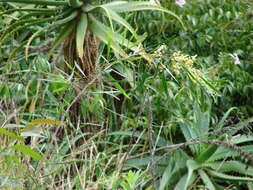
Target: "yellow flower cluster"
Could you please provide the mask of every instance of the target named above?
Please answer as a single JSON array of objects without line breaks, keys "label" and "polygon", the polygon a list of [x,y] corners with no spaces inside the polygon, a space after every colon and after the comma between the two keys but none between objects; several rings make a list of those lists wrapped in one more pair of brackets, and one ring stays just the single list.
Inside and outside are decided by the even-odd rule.
[{"label": "yellow flower cluster", "polygon": [[182,69],[185,68],[191,71],[193,68],[194,70],[193,65],[196,60],[196,56],[191,56],[182,54],[182,52],[180,51],[176,51],[178,52],[174,52],[171,56],[171,60],[175,62],[174,63],[172,66],[172,70],[177,74],[179,74]]},{"label": "yellow flower cluster", "polygon": [[215,92],[213,90],[205,81],[210,81],[211,79],[204,71],[200,69],[194,68],[194,63],[196,60],[197,55],[193,56],[185,55],[180,51],[179,51],[172,53],[171,57],[170,57],[173,62],[171,68],[176,74],[180,74],[180,73],[185,71],[188,72],[189,76],[190,76],[191,80],[197,83],[206,88],[209,92],[210,93],[215,94]]}]

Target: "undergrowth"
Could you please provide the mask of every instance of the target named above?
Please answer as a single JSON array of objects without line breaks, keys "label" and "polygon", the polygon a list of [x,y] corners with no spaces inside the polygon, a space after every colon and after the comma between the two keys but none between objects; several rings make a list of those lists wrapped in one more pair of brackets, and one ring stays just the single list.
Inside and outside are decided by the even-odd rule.
[{"label": "undergrowth", "polygon": [[[180,7],[173,1],[161,1],[162,6],[175,12],[183,22],[186,30],[182,29],[182,24],[170,15],[155,11],[126,13],[121,14],[140,34],[147,33],[147,37],[143,42],[145,52],[153,61],[148,60],[134,52],[123,58],[110,50],[110,44],[99,46],[95,73],[89,81],[82,81],[77,73],[81,72],[77,65],[71,66],[63,59],[61,48],[54,52],[52,57],[48,59],[48,42],[55,37],[58,31],[47,33],[34,41],[27,60],[23,49],[17,50],[16,55],[10,59],[10,53],[39,28],[44,27],[43,24],[33,26],[19,34],[10,34],[5,45],[0,46],[0,140],[0,189],[26,189],[51,190],[55,189],[118,190],[156,189],[161,190],[198,190],[202,189],[217,190],[231,189],[236,190],[253,189],[253,169],[252,100],[253,88],[252,83],[253,5],[250,0],[240,1],[225,0],[187,1],[185,5]],[[0,14],[1,35],[6,27],[18,14]],[[5,11],[11,7],[21,5],[10,3],[0,3],[0,12]],[[132,36],[117,26],[118,31],[127,37]],[[70,112],[75,105],[78,112]]]}]

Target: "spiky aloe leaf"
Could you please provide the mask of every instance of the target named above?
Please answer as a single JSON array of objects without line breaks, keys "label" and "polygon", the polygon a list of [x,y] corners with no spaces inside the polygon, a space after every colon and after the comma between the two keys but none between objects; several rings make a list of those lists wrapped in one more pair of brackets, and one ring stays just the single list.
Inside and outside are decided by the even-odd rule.
[{"label": "spiky aloe leaf", "polygon": [[[175,187],[174,190],[183,190],[184,189],[186,184],[187,174],[185,174],[178,182]],[[192,184],[196,178],[197,177],[196,174],[193,173],[191,176],[190,180],[188,184]]]},{"label": "spiky aloe leaf", "polygon": [[253,122],[253,117],[251,117],[247,119],[240,122],[234,126],[234,128],[228,131],[228,135],[232,136],[233,135],[238,131],[245,127],[247,127],[249,123]]},{"label": "spiky aloe leaf", "polygon": [[61,31],[55,39],[51,46],[50,51],[48,56],[51,57],[54,51],[61,43],[65,41],[65,40],[71,33],[74,29],[74,27],[75,25],[70,23],[70,24],[65,25],[62,29]]},{"label": "spiky aloe leaf", "polygon": [[[237,152],[227,148],[221,147],[220,146],[217,150],[208,161],[214,161],[228,158],[233,157],[237,157],[241,155]],[[253,150],[253,145],[246,145],[244,146],[240,146],[240,149],[243,151],[250,153],[251,152],[252,154]]]},{"label": "spiky aloe leaf", "polygon": [[108,8],[104,6],[100,6],[100,8],[102,8],[106,14],[105,14],[108,18],[110,23],[111,29],[114,33],[114,29],[112,19],[112,15],[110,9],[108,9]]},{"label": "spiky aloe leaf", "polygon": [[19,43],[19,46],[12,51],[11,52],[8,58],[8,61],[12,61],[11,60],[16,54],[19,50],[20,50],[27,44],[28,40],[23,41],[20,45]]},{"label": "spiky aloe leaf", "polygon": [[169,181],[174,174],[176,169],[175,168],[175,163],[173,162],[175,160],[173,160],[171,161],[170,161],[163,174],[161,181],[160,180],[159,190],[164,190],[166,187]]},{"label": "spiky aloe leaf", "polygon": [[[31,13],[27,14],[23,17],[21,17],[20,20],[19,20],[15,22],[9,26],[8,26],[6,30],[0,37],[0,44],[9,36],[13,33],[20,30],[24,29],[24,28],[38,24],[45,23],[52,21],[53,21],[66,17],[74,10],[72,9],[68,9],[61,14],[55,17],[44,18],[40,19],[30,19],[29,17],[36,13]],[[26,17],[28,17],[28,19],[24,19]]]},{"label": "spiky aloe leaf", "polygon": [[220,122],[218,124],[216,128],[216,130],[217,130],[221,129],[224,125],[226,120],[231,112],[235,110],[236,109],[238,108],[235,107],[233,107],[229,109],[222,118]]},{"label": "spiky aloe leaf", "polygon": [[30,19],[18,21],[17,23],[14,23],[8,27],[6,31],[0,36],[0,44],[3,43],[4,40],[9,36],[15,32],[23,29],[27,27],[32,26],[36,24],[44,23],[49,22],[55,20],[54,18],[44,18],[42,19]]},{"label": "spiky aloe leaf", "polygon": [[[120,51],[114,47],[117,44],[118,47],[121,47],[118,45],[124,46],[129,49],[140,55],[145,59],[150,62],[152,61],[152,59],[145,51],[141,46],[137,46],[140,45],[141,45],[138,41],[135,43],[132,42],[127,39],[120,34],[112,31],[109,27],[106,26],[102,23],[93,17],[94,16],[89,15],[90,20],[92,21],[93,25],[97,26],[97,31],[95,31],[93,32],[99,32],[103,31],[104,40],[101,40],[107,44],[107,39],[108,35],[106,34],[110,33],[111,35],[111,46],[115,52],[120,53],[120,55],[124,56],[128,55],[121,49]],[[97,35],[95,33],[93,34]]]},{"label": "spiky aloe leaf", "polygon": [[249,135],[238,135],[233,137],[232,137],[230,142],[234,144],[238,144],[248,142],[253,141],[253,136]]},{"label": "spiky aloe leaf", "polygon": [[216,190],[216,189],[213,183],[209,177],[206,173],[205,171],[200,169],[199,171],[198,169],[198,172],[200,176],[206,187],[210,190]]},{"label": "spiky aloe leaf", "polygon": [[49,13],[51,14],[55,14],[55,12],[59,10],[55,9],[52,9],[38,8],[13,8],[15,9],[11,9],[1,12],[0,11],[0,16],[4,15],[5,14],[9,14],[13,12],[34,12],[41,13],[46,14],[44,13],[49,14]]},{"label": "spiky aloe leaf", "polygon": [[[99,39],[107,45],[108,33],[112,32],[111,33],[113,32],[107,28],[109,27],[107,27],[97,20],[91,15],[88,15],[90,20],[91,20],[91,23],[89,24],[89,28],[92,33]],[[127,57],[127,55],[123,49],[115,42],[114,38],[111,38],[111,47],[115,52],[120,54],[121,56],[126,57]]]},{"label": "spiky aloe leaf", "polygon": [[184,190],[187,190],[187,188],[190,184],[191,182],[192,177],[193,179],[194,173],[193,175],[194,170],[198,169],[200,166],[196,161],[192,160],[187,160],[186,167],[187,165],[188,171],[188,172],[184,187]]},{"label": "spiky aloe leaf", "polygon": [[[122,25],[132,33],[134,37],[138,40],[144,40],[145,36],[141,37],[136,34],[136,32],[130,24],[116,12],[105,6],[99,6],[101,7],[105,10],[106,14],[104,15],[108,16],[109,20],[111,19]],[[112,26],[112,23],[111,24]]]},{"label": "spiky aloe leaf", "polygon": [[164,12],[174,17],[180,22],[184,29],[185,29],[184,25],[182,21],[176,14],[171,11],[167,10],[155,3],[147,2],[132,2],[122,1],[119,1],[115,2],[109,3],[102,5],[105,6],[116,12],[130,12],[134,11],[151,10],[155,10],[159,11]]},{"label": "spiky aloe leaf", "polygon": [[184,25],[181,19],[174,13],[170,11],[165,9],[158,5],[154,3],[148,2],[135,2],[119,1],[115,1],[117,2],[113,2],[100,5],[86,5],[82,7],[82,10],[85,12],[90,12],[98,8],[103,8],[107,14],[108,18],[111,17],[112,19],[126,27],[132,34],[136,34],[135,33],[133,29],[127,22],[127,21],[122,18],[117,12],[130,12],[134,11],[151,10],[155,10],[159,11],[164,12],[175,17],[175,18],[179,20],[179,21],[182,25],[184,28]]},{"label": "spiky aloe leaf", "polygon": [[253,178],[247,177],[241,177],[229,175],[222,173],[210,170],[208,170],[206,171],[210,174],[208,175],[211,175],[218,178],[226,180],[236,181],[240,182],[241,181],[246,181],[250,182],[249,181],[253,182]]},{"label": "spiky aloe leaf", "polygon": [[78,13],[77,11],[73,11],[69,16],[61,20],[56,21],[56,22],[45,27],[39,30],[30,37],[27,43],[26,49],[25,51],[25,55],[26,59],[28,58],[28,54],[29,48],[30,45],[33,40],[34,39],[39,36],[45,32],[49,31],[58,27],[63,24],[65,24],[69,22],[75,18],[77,17]]},{"label": "spiky aloe leaf", "polygon": [[80,17],[80,19],[77,25],[76,34],[76,47],[78,55],[81,59],[83,59],[84,49],[84,47],[83,49],[86,34],[87,30],[88,22],[87,15],[86,13],[82,13]]},{"label": "spiky aloe leaf", "polygon": [[81,6],[82,6],[83,2],[79,0],[68,0],[69,7],[70,6],[74,8],[77,8]]},{"label": "spiky aloe leaf", "polygon": [[207,163],[202,166],[205,167],[211,168],[216,171],[224,173],[227,172],[232,172],[239,173],[245,175],[252,176],[253,178],[253,167],[246,164],[242,163],[239,161],[217,161],[215,162]]},{"label": "spiky aloe leaf", "polygon": [[218,146],[216,145],[211,145],[199,155],[196,160],[200,163],[204,163],[206,161],[215,153],[218,148]]}]

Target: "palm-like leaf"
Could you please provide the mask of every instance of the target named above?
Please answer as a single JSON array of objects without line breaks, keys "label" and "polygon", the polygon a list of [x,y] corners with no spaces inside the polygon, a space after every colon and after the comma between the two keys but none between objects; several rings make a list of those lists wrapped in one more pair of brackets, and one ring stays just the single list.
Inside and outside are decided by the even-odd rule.
[{"label": "palm-like leaf", "polygon": [[[26,59],[28,56],[29,47],[33,40],[46,32],[55,31],[59,29],[66,31],[60,32],[53,43],[50,53],[51,55],[53,50],[68,38],[69,40],[70,31],[75,31],[75,37],[71,37],[70,43],[75,40],[75,50],[72,51],[73,55],[70,61],[77,60],[79,63],[79,57],[83,62],[85,41],[88,36],[88,31],[92,32],[96,37],[106,44],[110,43],[111,48],[116,52],[122,56],[127,56],[127,54],[122,47],[129,49],[139,54],[148,61],[152,61],[152,60],[145,51],[140,44],[144,38],[137,35],[135,29],[118,13],[125,12],[151,10],[161,11],[173,16],[182,23],[181,19],[177,15],[170,11],[163,8],[157,4],[149,2],[135,2],[119,1],[96,5],[89,4],[84,1],[76,0],[68,0],[64,1],[50,0],[0,0],[0,2],[5,2],[22,3],[30,5],[36,5],[36,7],[31,7],[27,8],[23,7],[11,9],[0,14],[0,16],[6,14],[11,14],[15,12],[21,13],[18,20],[14,22],[6,28],[2,35],[0,35],[0,43],[3,43],[9,35],[35,25],[40,27],[29,39],[26,45]],[[114,22],[123,26],[133,35],[136,41],[132,41],[122,36],[121,34],[114,31]],[[101,19],[97,19],[102,15],[108,18],[110,25],[109,27],[101,23]],[[56,8],[45,8],[45,6],[53,6]],[[59,14],[55,15],[55,11],[59,12]],[[110,36],[110,42],[108,42],[108,36]],[[85,62],[80,64],[85,65]]]}]

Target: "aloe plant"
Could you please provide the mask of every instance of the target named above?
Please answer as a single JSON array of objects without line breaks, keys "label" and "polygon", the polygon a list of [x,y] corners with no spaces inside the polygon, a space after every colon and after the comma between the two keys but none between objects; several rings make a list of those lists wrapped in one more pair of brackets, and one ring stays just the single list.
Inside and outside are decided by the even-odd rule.
[{"label": "aloe plant", "polygon": [[[131,2],[123,1],[116,1],[102,4],[100,3],[96,4],[86,0],[60,0],[62,1],[52,0],[0,0],[0,2],[6,3],[10,8],[6,11],[0,13],[0,16],[9,15],[7,24],[0,37],[0,45],[13,33],[28,29],[32,27],[37,30],[23,42],[20,46],[26,46],[25,54],[27,59],[29,52],[29,46],[33,43],[34,39],[39,37],[47,32],[48,33],[53,31],[57,33],[57,35],[51,46],[49,54],[50,56],[58,46],[64,43],[64,55],[66,60],[69,64],[73,64],[76,62],[84,75],[89,76],[95,71],[95,63],[97,56],[99,41],[105,43],[117,53],[121,56],[128,56],[123,47],[136,52],[148,61],[152,61],[152,58],[146,53],[141,44],[145,37],[145,35],[140,36],[136,34],[136,30],[121,15],[121,13],[136,11],[152,10],[161,11],[175,17],[183,26],[183,23],[177,15],[170,11],[163,8],[157,3],[146,1],[135,1]],[[124,28],[131,33],[131,39],[125,38],[121,33],[116,31],[116,25]],[[9,20],[9,17],[14,16],[15,13],[15,19]],[[15,54],[16,50],[14,50],[11,56]],[[107,26],[106,22],[110,23]],[[108,20],[104,22],[106,18]]]},{"label": "aloe plant", "polygon": [[[253,151],[252,145],[240,145],[243,143],[247,143],[252,142],[253,138],[251,135],[247,136],[243,135],[239,136],[232,136],[240,129],[253,121],[253,118],[241,122],[236,125],[234,129],[230,129],[230,139],[228,140],[222,137],[215,137],[215,133],[219,131],[223,126],[225,121],[230,113],[235,108],[231,108],[223,117],[216,127],[216,131],[211,135],[207,136],[209,129],[209,122],[210,117],[209,115],[198,110],[195,115],[195,122],[182,122],[180,127],[187,142],[198,139],[220,139],[224,141],[215,142],[211,140],[204,142],[199,141],[196,145],[190,145],[190,152],[180,152],[176,154],[181,156],[182,164],[177,163],[176,155],[172,156],[167,168],[164,171],[163,176],[160,182],[160,190],[173,187],[176,190],[183,189],[185,190],[196,182],[198,178],[199,178],[207,189],[214,190],[226,189],[222,180],[232,183],[241,182],[253,182],[253,167],[244,161],[248,159],[249,156],[251,161],[252,157],[251,154]],[[179,179],[178,176],[184,176]],[[175,162],[174,166],[171,162]],[[235,158],[232,161],[231,158]]]}]

